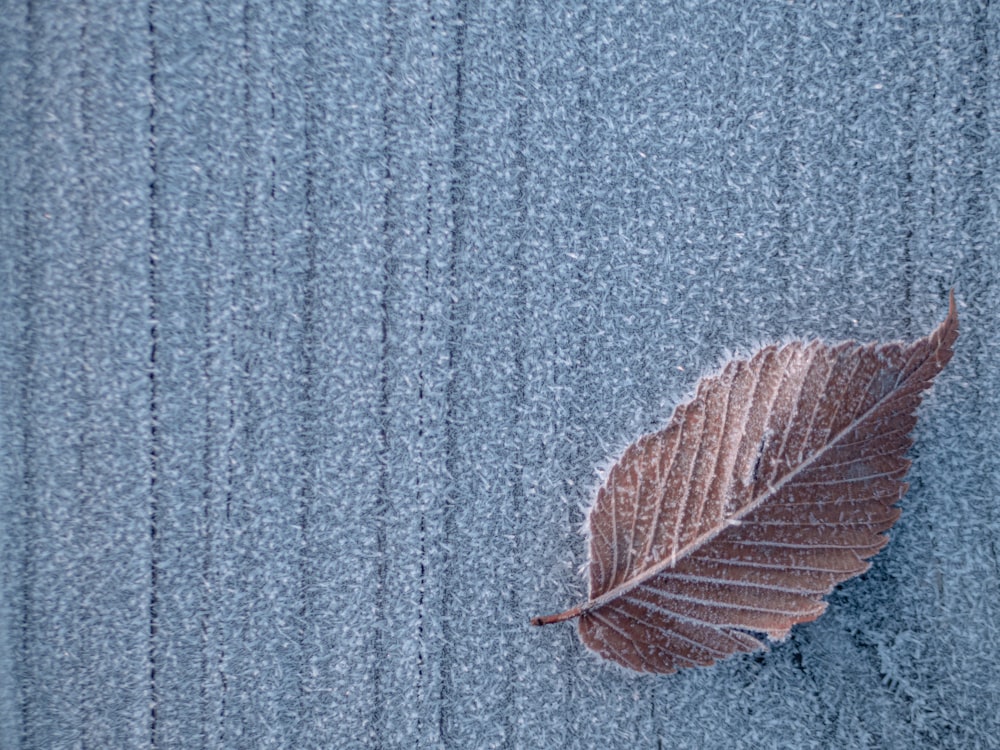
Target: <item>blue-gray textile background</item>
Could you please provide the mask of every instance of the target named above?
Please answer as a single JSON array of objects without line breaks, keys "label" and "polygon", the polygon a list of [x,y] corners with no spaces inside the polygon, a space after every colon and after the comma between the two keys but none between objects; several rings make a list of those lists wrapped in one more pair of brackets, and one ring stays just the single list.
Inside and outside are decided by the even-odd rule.
[{"label": "blue-gray textile background", "polygon": [[[983,2],[530,2],[525,0],[386,2],[7,2],[0,17],[0,745],[4,748],[1000,748],[1000,462],[999,6]],[[571,624],[530,629],[529,616],[561,610],[584,596],[582,519],[602,468],[634,437],[660,425],[699,378],[733,353],[791,336],[912,340],[944,318],[949,287],[956,287],[963,330],[954,359],[921,409],[905,512],[870,572],[837,588],[828,613],[767,652],[668,677],[637,677],[601,663],[582,648]]]}]

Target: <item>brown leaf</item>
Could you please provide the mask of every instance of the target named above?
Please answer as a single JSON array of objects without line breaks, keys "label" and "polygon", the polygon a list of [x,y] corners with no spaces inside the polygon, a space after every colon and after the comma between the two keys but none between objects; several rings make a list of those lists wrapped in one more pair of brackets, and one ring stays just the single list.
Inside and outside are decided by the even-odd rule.
[{"label": "brown leaf", "polygon": [[643,672],[666,673],[765,647],[749,630],[784,639],[794,624],[814,620],[825,610],[824,596],[837,584],[868,569],[867,561],[889,540],[884,533],[900,516],[895,504],[909,487],[903,480],[910,463],[905,457],[921,396],[949,360],[959,329],[953,293],[947,317],[931,334],[909,345],[803,342],[765,347],[747,360],[730,360],[719,374],[701,379],[692,400],[678,406],[666,428],[633,442],[608,473],[589,515],[589,600],[560,614],[532,619],[534,626],[579,617],[579,635],[587,647],[623,666]]}]

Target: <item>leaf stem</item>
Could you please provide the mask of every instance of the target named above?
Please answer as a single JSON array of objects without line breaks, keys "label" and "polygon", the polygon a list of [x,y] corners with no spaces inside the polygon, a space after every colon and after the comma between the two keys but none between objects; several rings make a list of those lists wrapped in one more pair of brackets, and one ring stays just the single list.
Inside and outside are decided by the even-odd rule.
[{"label": "leaf stem", "polygon": [[583,605],[579,605],[561,613],[531,618],[531,625],[536,626],[540,626],[557,623],[577,617],[581,615]]}]

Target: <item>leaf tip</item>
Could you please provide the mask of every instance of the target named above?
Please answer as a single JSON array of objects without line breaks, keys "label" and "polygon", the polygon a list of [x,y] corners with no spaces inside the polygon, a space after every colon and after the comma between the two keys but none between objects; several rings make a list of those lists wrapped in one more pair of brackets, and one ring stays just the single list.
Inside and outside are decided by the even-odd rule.
[{"label": "leaf tip", "polygon": [[950,348],[958,334],[959,322],[954,288],[949,289],[949,306],[947,316],[938,329],[943,331],[944,337],[951,340],[947,342]]}]

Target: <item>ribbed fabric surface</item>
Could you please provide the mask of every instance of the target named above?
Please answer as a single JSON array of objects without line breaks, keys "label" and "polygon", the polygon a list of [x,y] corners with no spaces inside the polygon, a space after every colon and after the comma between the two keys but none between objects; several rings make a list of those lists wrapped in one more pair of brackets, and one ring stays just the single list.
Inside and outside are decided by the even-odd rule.
[{"label": "ribbed fabric surface", "polygon": [[[88,2],[2,4],[0,37],[0,748],[988,748],[1000,746],[1000,245],[1000,8],[973,2],[522,2]],[[662,678],[636,677],[589,656],[570,625],[530,629],[529,617],[563,609],[584,597],[582,520],[603,468],[637,435],[661,425],[696,381],[731,354],[790,337],[916,339],[944,317],[948,288],[956,287],[962,330],[954,358],[921,410],[904,513],[870,572],[833,593],[829,612],[768,652]]]}]

